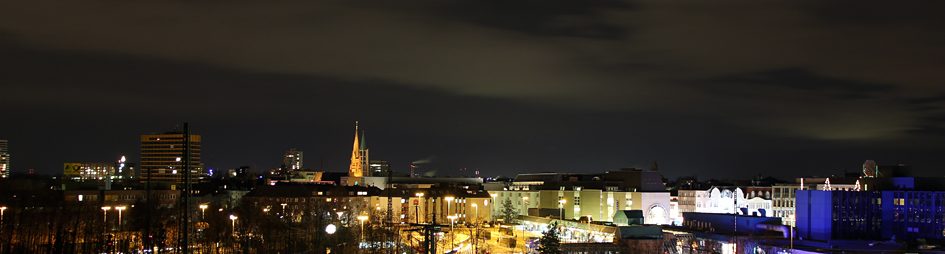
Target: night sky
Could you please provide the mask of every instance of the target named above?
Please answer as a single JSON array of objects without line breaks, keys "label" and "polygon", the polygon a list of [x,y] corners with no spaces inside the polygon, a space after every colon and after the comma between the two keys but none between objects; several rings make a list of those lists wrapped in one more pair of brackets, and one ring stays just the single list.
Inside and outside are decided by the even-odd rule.
[{"label": "night sky", "polygon": [[111,161],[123,154],[138,160],[138,134],[168,131],[185,120],[204,138],[203,157],[208,168],[230,168],[246,164],[258,170],[279,166],[282,151],[294,147],[305,151],[306,167],[346,171],[355,119],[366,129],[372,159],[389,159],[396,170],[404,170],[410,161],[431,158],[440,175],[455,175],[457,168],[479,169],[486,175],[544,171],[597,172],[624,167],[648,167],[657,160],[665,176],[697,175],[701,178],[745,178],[759,174],[787,177],[856,171],[867,158],[883,164],[910,163],[920,175],[941,175],[945,164],[945,11],[945,2],[831,1],[518,1],[496,0],[456,1],[70,1],[0,1],[0,139],[9,139],[14,170],[59,173],[65,161]]}]

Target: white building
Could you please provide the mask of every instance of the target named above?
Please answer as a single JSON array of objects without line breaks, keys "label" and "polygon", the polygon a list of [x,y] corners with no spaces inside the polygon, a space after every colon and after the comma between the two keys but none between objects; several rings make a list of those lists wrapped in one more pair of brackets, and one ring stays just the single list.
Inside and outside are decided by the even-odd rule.
[{"label": "white building", "polygon": [[645,224],[671,224],[671,216],[670,193],[665,191],[658,172],[629,169],[599,174],[573,174],[555,173],[519,174],[511,185],[501,190],[489,190],[494,200],[493,214],[500,216],[505,203],[509,201],[519,215],[558,217],[575,220],[584,218],[596,221],[612,221],[614,214],[622,210],[643,210]]},{"label": "white building", "polygon": [[695,212],[710,213],[725,213],[730,214],[738,212],[741,213],[742,208],[747,209],[747,215],[773,216],[773,203],[771,199],[766,199],[759,195],[751,198],[747,198],[741,188],[735,187],[713,187],[708,190],[702,191],[686,191],[689,192],[694,192],[695,200]]}]

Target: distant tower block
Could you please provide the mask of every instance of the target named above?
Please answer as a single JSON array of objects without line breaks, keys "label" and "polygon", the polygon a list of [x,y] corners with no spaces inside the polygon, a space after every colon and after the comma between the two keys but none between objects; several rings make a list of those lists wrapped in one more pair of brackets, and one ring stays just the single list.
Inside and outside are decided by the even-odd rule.
[{"label": "distant tower block", "polygon": [[283,166],[287,171],[291,172],[303,169],[303,151],[293,148],[291,148],[284,153],[283,158]]},{"label": "distant tower block", "polygon": [[876,162],[872,160],[866,160],[862,166],[862,170],[864,178],[865,177],[873,178],[875,177],[879,177],[879,172],[878,166]]},{"label": "distant tower block", "polygon": [[11,168],[10,165],[10,155],[8,149],[8,140],[0,140],[0,177],[5,178],[9,177]]}]

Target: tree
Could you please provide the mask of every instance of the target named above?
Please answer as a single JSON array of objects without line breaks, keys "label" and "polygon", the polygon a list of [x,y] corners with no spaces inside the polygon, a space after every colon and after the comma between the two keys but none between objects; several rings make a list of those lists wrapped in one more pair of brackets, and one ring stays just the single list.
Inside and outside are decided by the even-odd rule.
[{"label": "tree", "polygon": [[510,198],[508,198],[503,201],[502,215],[505,223],[513,223],[513,221],[517,216],[518,212],[517,211],[514,207],[512,202]]},{"label": "tree", "polygon": [[539,243],[538,252],[542,254],[558,254],[562,253],[560,246],[560,240],[558,234],[557,223],[552,223],[548,225],[548,230],[544,232],[542,237],[540,238]]}]

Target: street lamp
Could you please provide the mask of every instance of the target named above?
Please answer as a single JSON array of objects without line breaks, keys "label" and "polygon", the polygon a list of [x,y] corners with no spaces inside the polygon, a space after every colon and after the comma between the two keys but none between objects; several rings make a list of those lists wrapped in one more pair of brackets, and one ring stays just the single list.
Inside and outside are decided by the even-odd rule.
[{"label": "street lamp", "polygon": [[235,229],[235,223],[238,217],[235,215],[231,214],[229,217],[229,218],[231,221],[231,225],[232,233],[234,237],[237,235]]},{"label": "street lamp", "polygon": [[420,222],[419,203],[419,199],[423,197],[424,195],[424,193],[423,193],[417,192],[419,193],[415,193],[415,196],[419,198],[415,204],[416,219],[416,223],[419,224]]},{"label": "street lamp", "polygon": [[496,207],[495,206],[495,199],[498,195],[496,193],[492,193],[490,194],[491,198],[491,202],[494,206],[493,210],[489,213],[492,215],[493,222],[495,222],[495,217],[496,211],[494,210],[498,208]]},{"label": "street lamp", "polygon": [[0,206],[0,224],[4,223],[3,222],[3,217],[4,217],[3,215],[5,211],[8,207],[4,206]]},{"label": "street lamp", "polygon": [[118,227],[119,231],[121,231],[122,223],[122,212],[128,207],[124,206],[118,206],[114,207],[118,212]]},{"label": "street lamp", "polygon": [[[475,210],[476,214],[476,221],[475,219],[476,230],[475,235],[472,237],[475,237],[473,242],[474,248],[474,253],[478,254],[478,245],[480,229],[480,216],[478,208],[478,205],[475,203],[473,203],[472,206]],[[488,206],[488,201],[486,200],[484,205]]]},{"label": "street lamp", "polygon": [[[337,228],[334,224],[328,224],[325,228],[325,232],[329,235],[333,235],[336,232]],[[327,246],[325,254],[330,254],[331,252],[331,248]]]},{"label": "street lamp", "polygon": [[202,218],[200,219],[205,220],[205,210],[209,207],[208,204],[200,204],[199,207],[201,210]]},{"label": "street lamp", "polygon": [[525,211],[525,215],[528,215],[529,203],[529,198],[528,196],[524,196],[523,198]]},{"label": "street lamp", "polygon": [[360,221],[361,227],[360,237],[362,242],[364,241],[364,223],[368,218],[368,216],[364,215],[360,215],[355,218]]},{"label": "street lamp", "polygon": [[476,220],[473,222],[476,223],[478,226],[479,218],[479,214],[478,205],[475,203],[474,202],[471,206],[475,209],[476,215]]},{"label": "street lamp", "polygon": [[453,215],[450,215],[446,217],[449,219],[450,219],[450,234],[451,248],[455,248],[454,239],[455,234],[454,231],[454,222],[456,218],[457,220],[457,216]]},{"label": "street lamp", "polygon": [[113,208],[110,206],[104,206],[100,208],[103,210],[103,228],[105,228],[107,232],[107,212]]},{"label": "street lamp", "polygon": [[443,199],[446,201],[448,207],[446,212],[448,216],[451,215],[450,210],[451,204],[454,199],[454,197],[450,196],[448,196]]},{"label": "street lamp", "polygon": [[281,203],[282,211],[283,216],[285,215],[285,211],[286,209],[287,203]]},{"label": "street lamp", "polygon": [[559,215],[559,219],[563,220],[564,219],[563,214],[564,209],[564,205],[566,202],[566,200],[564,199],[560,199],[559,202],[559,207],[560,211]]}]

